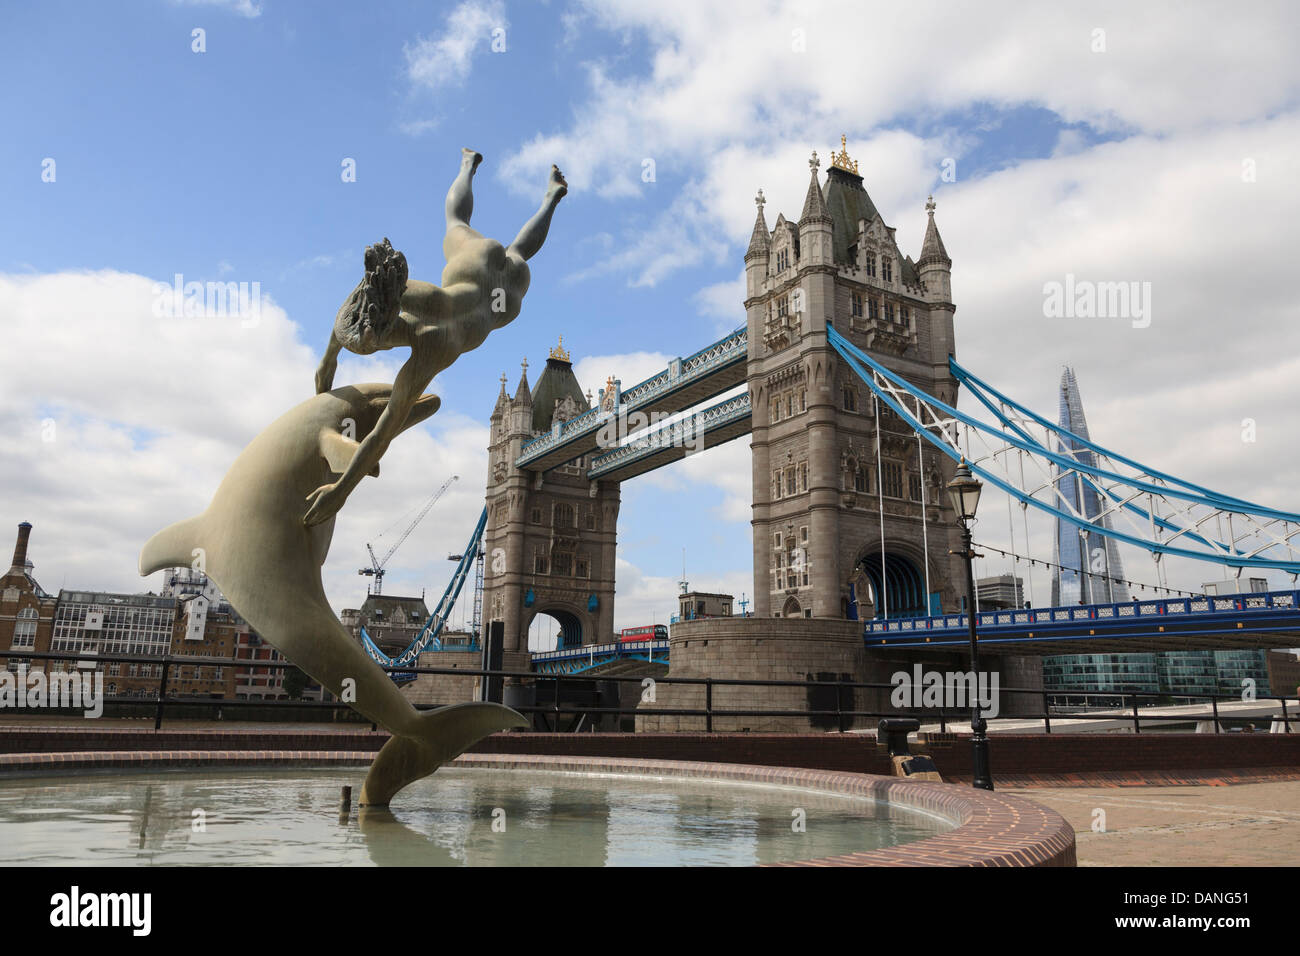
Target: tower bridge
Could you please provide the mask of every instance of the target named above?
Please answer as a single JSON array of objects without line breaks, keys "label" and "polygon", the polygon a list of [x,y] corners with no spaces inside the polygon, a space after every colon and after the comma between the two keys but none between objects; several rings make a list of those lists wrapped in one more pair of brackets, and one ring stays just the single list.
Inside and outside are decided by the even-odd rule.
[{"label": "tower bridge", "polygon": [[[1267,568],[1299,573],[1300,516],[1258,506],[1156,471],[1041,418],[957,363],[950,260],[929,200],[917,257],[902,253],[842,142],[823,178],[814,152],[802,210],[795,220],[779,214],[769,229],[761,189],[745,264],[745,325],[625,390],[613,376],[595,397],[578,383],[561,341],[533,386],[526,365],[512,394],[504,377],[491,417],[483,540],[485,555],[484,620],[504,623],[506,669],[577,672],[623,661],[631,666],[650,651],[609,643],[614,631],[616,532],[622,482],[741,436],[751,436],[754,617],[680,623],[655,659],[671,651],[675,676],[811,677],[814,673],[873,680],[883,662],[958,650],[964,621],[960,529],[945,490],[959,460],[1021,510],[1028,549],[1028,514],[1044,513],[1104,542],[1105,567],[1116,566],[1114,542],[1147,551],[1159,581],[1164,556],[1192,557],[1235,570]],[[979,614],[1005,685],[1029,686],[1041,678],[1041,654],[1166,648],[1295,646],[1299,591],[1258,596],[1236,608],[1121,603],[1124,589],[1105,584],[1090,591],[1113,603]],[[559,621],[562,641],[556,651],[529,655],[528,628],[539,613]],[[957,411],[957,396],[965,386],[985,418]]]}]

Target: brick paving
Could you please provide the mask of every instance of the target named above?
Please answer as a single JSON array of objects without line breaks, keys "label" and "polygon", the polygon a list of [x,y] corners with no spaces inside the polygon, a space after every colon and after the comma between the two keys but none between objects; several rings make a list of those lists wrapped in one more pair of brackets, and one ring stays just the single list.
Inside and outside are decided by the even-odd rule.
[{"label": "brick paving", "polygon": [[[1183,786],[1028,788],[1011,791],[1057,811],[1075,828],[1079,866],[1294,866],[1300,863],[1300,779],[1230,784],[1222,783]],[[1105,832],[1092,830],[1097,810],[1104,811]]]}]

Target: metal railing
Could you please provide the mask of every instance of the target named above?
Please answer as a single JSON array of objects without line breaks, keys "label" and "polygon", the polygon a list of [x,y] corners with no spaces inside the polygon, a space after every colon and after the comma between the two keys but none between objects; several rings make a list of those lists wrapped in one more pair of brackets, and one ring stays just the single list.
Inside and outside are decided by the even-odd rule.
[{"label": "metal railing", "polygon": [[[969,721],[969,707],[943,706],[892,707],[887,710],[864,710],[853,707],[858,691],[880,691],[886,700],[899,684],[834,680],[753,680],[714,678],[599,676],[469,668],[412,667],[408,665],[382,668],[390,673],[451,676],[466,678],[503,678],[538,687],[549,686],[552,692],[546,704],[512,704],[519,713],[545,716],[543,730],[559,731],[561,717],[574,717],[574,724],[607,715],[622,717],[676,716],[704,718],[705,732],[713,732],[715,718],[805,718],[827,730],[849,731],[855,719],[909,716],[938,723],[945,732],[949,723]],[[1213,722],[1215,733],[1222,733],[1224,723],[1256,721],[1261,717],[1221,714],[1219,704],[1243,702],[1240,696],[1221,694],[1177,694],[1176,699],[1204,702],[1204,713],[1161,714],[1141,712],[1141,701],[1156,701],[1145,706],[1187,706],[1169,703],[1169,694],[1122,691],[1104,693],[1059,691],[1036,688],[999,688],[1000,695],[1019,695],[1035,699],[1037,707],[985,718],[989,721],[1042,721],[1044,733],[1052,733],[1052,720],[1087,721],[1091,720],[1131,722],[1134,733],[1142,733],[1142,724]],[[356,712],[351,705],[337,701],[235,699],[168,695],[168,684],[172,669],[182,667],[230,667],[238,671],[260,668],[279,670],[297,667],[293,662],[185,656],[93,655],[94,662],[158,665],[156,697],[105,697],[106,701],[153,706],[155,729],[161,729],[167,708],[206,707],[250,707],[322,710]],[[632,683],[643,686],[648,679],[656,686],[702,687],[705,707],[622,706],[598,706],[564,701],[566,683],[589,691],[594,683]],[[809,706],[802,708],[732,708],[715,706],[715,690],[726,688],[781,688],[798,688],[821,695],[830,706]],[[1120,706],[1100,712],[1084,713],[1053,710],[1052,699],[1116,697]],[[1261,695],[1248,702],[1276,702],[1281,713],[1261,719],[1282,721],[1283,731],[1291,734],[1291,723],[1300,723],[1300,701],[1295,697]],[[9,660],[86,661],[88,652],[11,652],[0,656]],[[140,681],[146,678],[118,675],[119,679]],[[76,667],[72,673],[90,670]]]}]

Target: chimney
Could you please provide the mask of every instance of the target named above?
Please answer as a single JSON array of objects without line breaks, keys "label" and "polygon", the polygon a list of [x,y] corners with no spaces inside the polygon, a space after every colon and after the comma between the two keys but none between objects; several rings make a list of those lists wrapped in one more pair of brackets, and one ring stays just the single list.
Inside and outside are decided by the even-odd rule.
[{"label": "chimney", "polygon": [[27,554],[28,542],[32,526],[29,522],[24,522],[18,525],[18,531],[12,565],[9,573],[25,573],[27,561]]}]

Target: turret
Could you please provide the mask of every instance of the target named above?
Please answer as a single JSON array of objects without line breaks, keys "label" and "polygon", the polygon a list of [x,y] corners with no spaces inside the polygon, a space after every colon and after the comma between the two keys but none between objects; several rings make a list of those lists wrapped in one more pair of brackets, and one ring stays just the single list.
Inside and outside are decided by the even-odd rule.
[{"label": "turret", "polygon": [[952,300],[951,285],[951,260],[947,253],[937,227],[934,216],[936,205],[931,195],[926,204],[928,222],[920,256],[917,262],[919,276],[925,287],[927,301],[943,304],[950,304]]},{"label": "turret", "polygon": [[764,211],[765,198],[760,188],[755,198],[758,210],[749,246],[744,257],[746,277],[746,298],[751,298],[761,293],[765,281],[769,273],[769,263],[771,244],[771,237],[766,225]]},{"label": "turret", "polygon": [[815,150],[809,160],[810,172],[810,181],[799,223],[800,253],[799,266],[816,265],[831,265],[833,261],[832,241],[833,221],[826,204],[819,181],[818,171],[820,163]]}]

